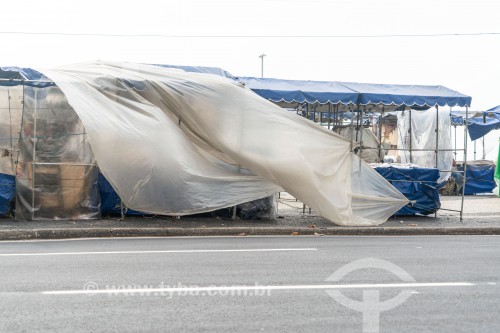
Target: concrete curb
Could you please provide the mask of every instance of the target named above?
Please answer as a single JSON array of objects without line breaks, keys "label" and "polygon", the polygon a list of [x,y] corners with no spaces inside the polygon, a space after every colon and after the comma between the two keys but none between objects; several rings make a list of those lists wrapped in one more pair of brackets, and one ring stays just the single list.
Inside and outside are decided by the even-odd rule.
[{"label": "concrete curb", "polygon": [[167,227],[165,228],[70,228],[18,230],[0,230],[0,240],[60,239],[83,238],[122,237],[157,237],[180,236],[223,236],[266,235],[334,235],[359,236],[389,236],[393,235],[402,236],[433,235],[500,235],[500,227],[335,227],[323,228],[261,227],[237,227],[177,228]]}]

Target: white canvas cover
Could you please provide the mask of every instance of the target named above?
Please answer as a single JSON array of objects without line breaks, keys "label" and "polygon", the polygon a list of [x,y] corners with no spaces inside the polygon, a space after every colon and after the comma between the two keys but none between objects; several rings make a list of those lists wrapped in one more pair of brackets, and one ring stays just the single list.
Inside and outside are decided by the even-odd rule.
[{"label": "white canvas cover", "polygon": [[407,199],[383,178],[351,152],[349,141],[305,119],[284,110],[229,79],[209,74],[192,73],[146,65],[123,63],[95,62],[41,71],[59,86],[85,126],[97,162],[102,172],[129,208],[149,213],[183,215],[209,211],[268,196],[284,189],[333,222],[340,225],[378,225],[407,203]]}]

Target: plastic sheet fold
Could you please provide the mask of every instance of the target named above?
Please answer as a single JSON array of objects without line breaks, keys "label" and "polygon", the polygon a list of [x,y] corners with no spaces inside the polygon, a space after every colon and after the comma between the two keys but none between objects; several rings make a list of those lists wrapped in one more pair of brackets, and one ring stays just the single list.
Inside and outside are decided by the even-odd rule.
[{"label": "plastic sheet fold", "polygon": [[362,140],[363,144],[362,149],[358,150],[357,155],[361,157],[365,162],[370,163],[378,163],[384,160],[385,152],[383,148],[379,149],[380,144],[378,139],[369,128],[362,128],[363,135],[359,134],[362,132],[350,127],[345,127],[340,129],[336,132],[343,137],[358,143]]},{"label": "plastic sheet fold", "polygon": [[283,189],[302,201],[328,219],[339,225],[378,225],[407,203],[407,199],[365,163],[350,152],[350,142],[337,135],[285,110],[258,96],[250,90],[229,79],[209,74],[192,73],[146,65],[120,63],[96,62],[40,71],[56,83],[78,115],[87,132],[94,155],[101,171],[129,208],[146,213],[182,215],[205,212],[265,197]]}]

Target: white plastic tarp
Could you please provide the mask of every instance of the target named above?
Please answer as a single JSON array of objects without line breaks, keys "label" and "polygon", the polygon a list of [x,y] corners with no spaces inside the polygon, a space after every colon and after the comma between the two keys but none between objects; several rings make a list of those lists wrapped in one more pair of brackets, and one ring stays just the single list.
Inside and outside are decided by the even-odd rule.
[{"label": "white plastic tarp", "polygon": [[162,214],[184,215],[209,211],[264,197],[284,189],[334,223],[342,225],[379,225],[408,202],[402,194],[350,151],[350,142],[312,122],[284,110],[229,79],[209,74],[189,73],[178,70],[138,64],[96,62],[41,71],[60,87],[84,124],[99,167],[128,207],[139,211]]},{"label": "white plastic tarp", "polygon": [[[451,170],[453,162],[453,155],[451,141],[451,119],[448,111],[440,110],[431,109],[424,111],[411,111],[411,118],[410,111],[401,112],[397,114],[398,118],[397,129],[398,127],[398,147],[402,147],[408,149],[416,149],[411,154],[411,162],[410,159],[410,151],[405,151],[400,153],[401,163],[412,163],[424,167],[433,168],[437,167],[440,170]],[[448,179],[450,172],[440,172],[440,176],[438,183]],[[436,148],[438,148],[437,159],[436,165]],[[428,151],[417,151],[423,149]],[[435,112],[439,112],[438,116]],[[436,131],[437,127],[438,133]]]},{"label": "white plastic tarp", "polygon": [[362,140],[362,150],[358,151],[357,153],[365,162],[370,163],[379,163],[384,160],[385,153],[385,149],[379,149],[380,143],[378,139],[374,134],[369,128],[362,128],[363,133],[361,136],[361,131],[358,131],[353,128],[349,127],[344,127],[337,133],[343,137],[358,143]]}]

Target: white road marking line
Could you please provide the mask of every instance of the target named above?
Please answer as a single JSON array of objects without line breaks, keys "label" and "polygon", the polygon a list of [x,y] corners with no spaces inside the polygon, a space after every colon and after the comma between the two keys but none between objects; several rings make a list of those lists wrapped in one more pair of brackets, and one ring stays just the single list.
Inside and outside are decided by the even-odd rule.
[{"label": "white road marking line", "polygon": [[161,250],[139,251],[114,251],[92,252],[74,252],[44,253],[6,253],[0,254],[0,257],[19,256],[52,256],[75,255],[84,255],[117,254],[150,254],[173,253],[171,254],[180,253],[208,253],[241,252],[269,252],[292,251],[316,251],[316,248],[271,248],[269,249],[216,249],[212,250],[208,249],[201,250]]},{"label": "white road marking line", "polygon": [[408,288],[431,287],[451,287],[474,286],[475,284],[467,282],[444,282],[442,283],[405,283],[383,284],[347,284],[341,285],[337,284],[315,285],[284,285],[250,286],[226,286],[194,287],[150,288],[115,289],[69,290],[45,291],[41,294],[50,295],[88,294],[118,294],[141,293],[157,293],[166,292],[173,293],[209,291],[232,291],[255,290],[295,290],[328,289],[361,289],[372,288]]}]

